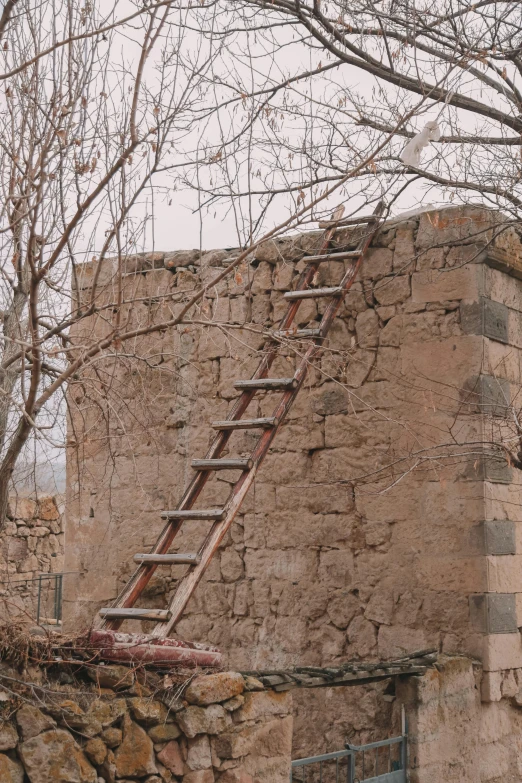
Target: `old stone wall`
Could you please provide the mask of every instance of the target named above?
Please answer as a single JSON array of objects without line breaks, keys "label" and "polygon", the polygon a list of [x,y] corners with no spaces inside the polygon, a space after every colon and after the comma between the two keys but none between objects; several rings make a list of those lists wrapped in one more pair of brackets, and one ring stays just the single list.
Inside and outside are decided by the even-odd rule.
[{"label": "old stone wall", "polygon": [[[0,677],[0,780],[4,783],[122,783],[137,779],[146,783],[289,783],[292,724],[290,695],[264,692],[262,684],[232,671],[188,680],[188,687],[160,687],[154,691],[133,670],[119,666],[91,666],[88,671],[92,684],[75,682],[63,672],[55,679],[37,677],[34,682],[25,679],[25,687],[12,686],[12,674],[4,665]],[[5,689],[6,676],[10,679],[11,688]]]},{"label": "old stone wall", "polygon": [[[347,296],[324,348],[258,475],[256,483],[175,631],[184,638],[218,644],[227,654],[230,667],[241,669],[318,665],[350,659],[385,659],[425,647],[470,654],[483,661],[488,674],[522,667],[522,648],[517,624],[522,605],[520,482],[499,444],[513,443],[513,410],[519,400],[522,296],[520,239],[512,227],[500,233],[498,214],[472,207],[443,209],[385,225],[373,242],[357,282]],[[76,571],[65,597],[69,628],[88,625],[100,606],[109,605],[132,571],[134,554],[147,551],[161,528],[160,511],[175,507],[191,475],[190,459],[203,456],[211,439],[210,421],[224,419],[236,394],[232,382],[253,375],[266,334],[285,313],[284,292],[292,288],[317,235],[302,234],[265,244],[231,277],[212,289],[187,323],[136,339],[118,362],[109,356],[71,386],[66,570]],[[80,343],[107,332],[110,304],[121,291],[130,303],[124,324],[141,328],[176,315],[192,290],[215,275],[235,251],[185,252],[132,259],[120,282],[112,264],[85,266],[78,296],[85,297],[98,270],[100,313],[73,336]],[[364,740],[388,735],[393,716],[378,684],[353,701],[345,693],[327,689],[306,702],[296,696],[295,755],[336,749],[347,739]],[[165,606],[183,569],[176,567],[156,572],[141,606]],[[200,507],[214,507],[226,501],[234,475],[219,474],[207,486]],[[303,350],[302,342],[288,340],[270,374],[288,378]],[[191,552],[199,548],[207,526],[200,522],[183,526],[172,551]],[[297,319],[300,327],[314,327],[325,300],[304,300]],[[336,284],[345,270],[344,263],[332,261],[318,269],[317,285]],[[250,432],[234,434],[229,456],[248,456],[256,438]],[[248,416],[269,416],[275,405],[273,395],[257,395]],[[339,247],[353,246],[358,236],[344,229],[335,237]],[[312,736],[307,729],[312,716],[320,715],[322,731]]]},{"label": "old stone wall", "polygon": [[[42,496],[37,499],[22,497],[11,497],[7,514],[7,523],[0,534],[0,617],[2,621],[10,621],[34,626],[37,615],[38,587],[38,576],[42,574],[55,574],[63,572],[64,554],[63,501],[61,497]],[[42,617],[53,618],[55,583],[54,579],[43,579],[42,584],[41,607]]]},{"label": "old stone wall", "polygon": [[499,781],[519,781],[522,777],[522,679],[511,676],[511,690],[495,703],[481,703],[481,688],[482,679],[480,666],[465,657],[440,659],[438,666],[423,677],[404,679],[397,684],[398,703],[405,705],[408,718],[410,783],[432,783],[438,781],[449,783],[493,783]]}]

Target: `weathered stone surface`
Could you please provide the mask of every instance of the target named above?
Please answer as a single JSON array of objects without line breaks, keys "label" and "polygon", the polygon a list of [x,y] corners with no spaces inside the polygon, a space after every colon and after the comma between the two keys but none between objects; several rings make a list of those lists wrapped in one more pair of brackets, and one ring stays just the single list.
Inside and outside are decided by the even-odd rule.
[{"label": "weathered stone surface", "polygon": [[49,710],[62,726],[81,732],[84,736],[93,737],[101,733],[103,727],[99,720],[92,714],[85,714],[76,702],[70,700],[66,700],[56,707],[49,707]]},{"label": "weathered stone surface", "polygon": [[357,315],[356,328],[357,337],[359,346],[363,348],[372,348],[378,346],[379,336],[379,326],[378,317],[374,309],[369,309]]},{"label": "weathered stone surface", "polygon": [[357,612],[359,611],[361,603],[359,598],[351,590],[345,589],[334,591],[329,599],[327,609],[328,615],[331,621],[337,628],[346,629]]},{"label": "weathered stone surface", "polygon": [[51,497],[45,497],[38,500],[38,518],[46,521],[57,520],[61,517],[55,499]]},{"label": "weathered stone surface", "polygon": [[97,783],[97,777],[96,772],[69,733],[61,729],[51,729],[22,743],[19,747],[19,754],[31,783],[85,783]]},{"label": "weathered stone surface", "polygon": [[396,232],[395,245],[393,257],[393,269],[400,274],[410,271],[415,264],[414,227],[412,224],[403,223],[399,225]]},{"label": "weathered stone surface", "polygon": [[0,751],[5,751],[16,747],[18,740],[18,734],[15,727],[10,723],[5,722],[5,723],[0,724]]},{"label": "weathered stone surface", "polygon": [[192,250],[183,250],[170,253],[165,255],[164,260],[164,267],[170,271],[174,270],[179,267],[185,267],[199,263],[200,252],[197,248]]},{"label": "weathered stone surface", "polygon": [[9,514],[12,518],[28,521],[34,519],[37,515],[37,503],[32,499],[25,497],[18,497],[14,498],[11,498],[9,502],[10,505]]},{"label": "weathered stone surface", "polygon": [[188,702],[200,706],[205,706],[210,704],[222,702],[242,693],[244,691],[245,685],[243,677],[236,672],[224,672],[222,673],[198,677],[191,682],[184,695]]},{"label": "weathered stone surface", "polygon": [[207,770],[193,771],[186,774],[183,779],[183,783],[214,783],[215,779],[213,770],[209,769]]},{"label": "weathered stone surface", "polygon": [[190,706],[178,713],[176,717],[178,723],[183,732],[187,737],[192,738],[199,734],[218,734],[224,731],[231,722],[230,716],[221,705],[216,704],[212,704],[206,708],[194,706]]},{"label": "weathered stone surface", "polygon": [[204,735],[201,735],[188,740],[187,765],[191,770],[201,770],[210,768],[212,765],[211,750],[208,736]]},{"label": "weathered stone surface", "polygon": [[157,772],[152,741],[143,729],[126,715],[123,726],[123,741],[116,751],[114,757],[116,776],[120,778],[131,777],[136,777],[140,778]]},{"label": "weathered stone surface", "polygon": [[99,666],[87,669],[88,676],[101,687],[119,689],[124,689],[131,686],[134,681],[134,674],[132,670],[125,666],[113,665],[107,666]]},{"label": "weathered stone surface", "polygon": [[165,723],[153,727],[148,730],[148,733],[153,743],[161,743],[176,739],[180,736],[180,730],[175,723]]},{"label": "weathered stone surface", "polygon": [[244,566],[243,561],[238,552],[231,548],[229,548],[222,552],[220,562],[220,566],[222,577],[225,582],[235,582],[243,576],[244,570]]},{"label": "weathered stone surface", "polygon": [[2,753],[0,753],[0,781],[3,783],[23,783],[24,779],[24,770],[20,762],[13,759]]},{"label": "weathered stone surface", "polygon": [[255,783],[254,778],[248,773],[244,769],[238,768],[230,769],[224,772],[218,779],[218,783]]},{"label": "weathered stone surface", "polygon": [[388,275],[392,272],[393,255],[392,251],[386,248],[370,248],[366,255],[361,270],[360,277],[367,278],[379,279]]},{"label": "weathered stone surface", "polygon": [[384,278],[376,283],[374,287],[374,295],[378,303],[383,306],[393,305],[405,301],[410,295],[410,280],[408,275],[400,275],[396,276]]},{"label": "weathered stone surface", "polygon": [[245,699],[243,695],[238,695],[222,703],[222,705],[228,712],[232,712],[240,708],[244,703]]},{"label": "weathered stone surface", "polygon": [[348,410],[349,406],[349,397],[345,389],[341,386],[337,384],[325,384],[325,387],[311,400],[311,406],[314,412],[320,415],[330,415]]},{"label": "weathered stone surface", "polygon": [[101,738],[94,738],[89,740],[84,747],[84,752],[87,757],[94,765],[99,766],[103,764],[107,756],[107,747]]},{"label": "weathered stone surface", "polygon": [[100,722],[103,728],[107,728],[120,719],[127,713],[127,704],[125,699],[113,699],[109,701],[105,701],[100,699],[93,702],[90,706],[88,714],[93,716],[96,720]]},{"label": "weathered stone surface", "polygon": [[183,776],[184,766],[183,759],[180,751],[179,744],[173,740],[168,742],[165,746],[157,755],[157,760],[175,775],[178,776]]},{"label": "weathered stone surface", "polygon": [[350,644],[350,654],[352,651],[361,658],[365,658],[373,653],[377,642],[377,630],[374,624],[359,614],[350,623],[348,627],[347,634],[348,640]]},{"label": "weathered stone surface", "polygon": [[23,740],[27,740],[36,736],[46,730],[55,727],[56,723],[50,716],[45,714],[33,705],[25,704],[16,712],[16,720],[22,736]]},{"label": "weathered stone surface", "polygon": [[159,701],[146,698],[141,698],[137,697],[129,700],[129,705],[135,719],[148,725],[152,725],[165,722],[167,715],[167,709],[163,703]]},{"label": "weathered stone surface", "polygon": [[288,754],[291,750],[292,728],[293,718],[289,716],[284,718],[267,722],[239,732],[220,735],[215,742],[216,753],[222,758],[227,759],[239,758],[255,751],[256,755],[262,757],[275,757]]},{"label": "weathered stone surface", "polygon": [[426,634],[423,630],[393,626],[386,626],[382,625],[379,629],[379,635],[378,640],[380,657],[384,660],[403,655],[422,649],[426,649],[428,643]]},{"label": "weathered stone surface", "polygon": [[488,231],[498,221],[498,216],[492,211],[480,207],[458,206],[423,213],[420,217],[420,222],[416,240],[417,248],[429,248],[435,245],[449,245],[456,242],[465,242],[474,241],[477,237],[484,241],[489,238]]},{"label": "weathered stone surface", "polygon": [[117,728],[111,727],[104,730],[100,736],[104,743],[111,749],[118,746],[122,740],[122,731]]},{"label": "weathered stone surface", "polygon": [[291,710],[291,701],[288,692],[277,693],[272,691],[246,693],[244,704],[234,715],[234,722],[255,721],[268,716],[282,716],[288,714]]}]

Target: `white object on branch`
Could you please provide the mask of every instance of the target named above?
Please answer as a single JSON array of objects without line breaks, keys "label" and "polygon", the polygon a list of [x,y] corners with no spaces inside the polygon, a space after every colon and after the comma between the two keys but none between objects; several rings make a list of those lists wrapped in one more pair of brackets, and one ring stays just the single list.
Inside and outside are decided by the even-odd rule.
[{"label": "white object on branch", "polygon": [[425,126],[423,130],[411,139],[403,150],[400,156],[401,160],[407,165],[418,168],[420,164],[421,151],[433,141],[438,141],[441,136],[440,128],[436,121],[430,121]]}]

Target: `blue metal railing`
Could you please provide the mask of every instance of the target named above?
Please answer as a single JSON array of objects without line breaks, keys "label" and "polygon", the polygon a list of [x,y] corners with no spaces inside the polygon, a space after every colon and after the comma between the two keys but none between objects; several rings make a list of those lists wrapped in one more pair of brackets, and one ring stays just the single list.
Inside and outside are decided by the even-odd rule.
[{"label": "blue metal railing", "polygon": [[[290,781],[296,783],[406,783],[407,755],[407,735],[400,736],[359,746],[347,744],[345,750],[315,756],[292,761]],[[381,750],[388,748],[387,754]]]}]

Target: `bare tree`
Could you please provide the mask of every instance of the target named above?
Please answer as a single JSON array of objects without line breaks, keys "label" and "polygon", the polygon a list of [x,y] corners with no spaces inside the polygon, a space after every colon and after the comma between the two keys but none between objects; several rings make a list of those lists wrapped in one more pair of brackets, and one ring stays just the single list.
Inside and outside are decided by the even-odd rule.
[{"label": "bare tree", "polygon": [[[110,302],[97,295],[104,258],[116,254],[119,278],[125,273],[125,259],[148,241],[146,230],[155,218],[143,205],[151,188],[162,199],[174,185],[195,191],[201,216],[217,209],[234,215],[239,252],[222,276],[230,273],[262,239],[318,218],[338,196],[351,195],[354,212],[386,195],[389,209],[412,191],[414,201],[423,188],[447,188],[455,199],[475,198],[507,210],[515,223],[519,219],[521,102],[520,18],[517,3],[487,1],[472,7],[459,2],[417,5],[405,0],[360,3],[276,0],[212,1],[175,7],[171,2],[152,2],[120,15],[120,4],[87,3],[82,9],[60,0],[44,6],[31,0],[6,3],[0,23],[3,46],[0,181],[4,196],[1,210],[3,339],[0,367],[0,517],[5,513],[8,486],[18,459],[32,434],[52,442],[55,435],[59,395],[72,377],[106,350],[117,353],[124,344],[142,334],[181,322],[216,281],[211,281],[154,324],[141,326],[122,320],[123,284]],[[419,170],[406,169],[397,158],[402,146],[422,126],[423,118],[439,120],[444,133]],[[89,301],[71,297],[80,264],[96,258]],[[72,346],[68,336],[70,327],[94,315],[105,326]]]},{"label": "bare tree", "polygon": [[[173,16],[170,2],[156,2],[118,19],[119,4],[87,4],[81,8],[69,2],[37,3],[26,0],[6,4],[0,26],[4,38],[0,79],[5,85],[1,111],[0,182],[3,197],[0,213],[2,328],[2,351],[0,367],[0,517],[5,515],[8,488],[16,463],[35,428],[41,441],[56,442],[57,392],[62,389],[73,368],[84,360],[71,350],[68,334],[71,325],[97,311],[97,276],[94,280],[89,301],[80,303],[71,298],[79,264],[91,257],[95,247],[99,270],[109,251],[128,255],[140,244],[147,221],[140,204],[158,172],[165,152],[189,128],[192,108],[202,93],[202,77],[211,59],[203,47],[194,58],[186,51],[181,12]],[[106,312],[116,335],[120,330],[116,300]],[[137,204],[143,219],[133,223]]]},{"label": "bare tree", "polygon": [[[386,192],[388,203],[418,200],[420,192],[447,190],[456,201],[474,199],[508,210],[517,220],[521,204],[520,159],[522,100],[521,19],[518,3],[492,0],[473,5],[454,0],[432,3],[403,0],[347,2],[343,0],[249,0],[225,5],[228,15],[222,29],[236,31],[228,44],[229,68],[213,67],[220,136],[207,158],[208,176],[195,171],[189,181],[205,193],[203,203],[211,209],[224,200],[234,209],[243,234],[260,228],[265,218],[284,207],[291,209],[322,192],[325,186],[338,181],[361,160],[370,156],[371,164],[359,170],[346,189],[358,207]],[[425,120],[438,120],[443,135],[426,153],[421,170],[405,169],[398,157],[407,140],[422,129]]]}]

